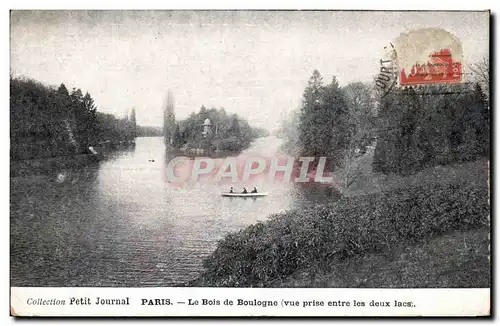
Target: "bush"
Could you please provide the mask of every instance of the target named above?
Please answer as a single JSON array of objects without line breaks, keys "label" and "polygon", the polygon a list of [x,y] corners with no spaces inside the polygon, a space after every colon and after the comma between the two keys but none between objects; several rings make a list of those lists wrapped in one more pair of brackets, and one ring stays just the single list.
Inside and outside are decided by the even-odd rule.
[{"label": "bush", "polygon": [[251,286],[262,286],[286,277],[300,268],[325,266],[336,260],[340,260],[356,255],[389,251],[401,243],[409,243],[452,231],[474,229],[488,224],[489,205],[487,189],[461,185],[436,185],[432,186],[408,188],[388,192],[341,199],[333,204],[315,206],[300,210],[289,211],[271,216],[267,223],[260,222],[236,233],[229,234],[225,239],[221,240],[213,254],[204,261],[204,270],[198,282],[206,286],[246,287]]}]

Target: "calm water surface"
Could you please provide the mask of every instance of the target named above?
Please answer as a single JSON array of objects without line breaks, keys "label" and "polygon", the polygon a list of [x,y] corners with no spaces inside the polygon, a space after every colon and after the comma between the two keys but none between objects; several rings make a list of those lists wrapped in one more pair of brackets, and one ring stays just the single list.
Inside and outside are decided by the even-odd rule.
[{"label": "calm water surface", "polygon": [[[162,138],[137,138],[135,150],[117,152],[110,158],[96,165],[75,170],[51,171],[45,174],[11,178],[11,286],[171,286],[195,279],[202,267],[202,260],[214,250],[217,242],[229,232],[236,231],[260,220],[266,220],[268,216],[301,204],[302,198],[294,188],[293,184],[278,182],[258,181],[259,190],[270,192],[267,197],[255,199],[223,198],[220,193],[227,190],[227,185],[209,184],[191,184],[180,187],[167,184],[164,178],[165,152]],[[247,152],[273,155],[281,142],[275,137],[259,138]],[[233,184],[238,190],[244,184]]]}]

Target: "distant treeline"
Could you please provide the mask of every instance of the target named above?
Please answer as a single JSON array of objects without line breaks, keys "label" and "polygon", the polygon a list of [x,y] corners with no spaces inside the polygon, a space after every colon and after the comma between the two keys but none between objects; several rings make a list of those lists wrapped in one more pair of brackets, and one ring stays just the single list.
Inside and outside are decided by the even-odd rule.
[{"label": "distant treeline", "polygon": [[136,127],[137,137],[158,137],[163,135],[163,128],[161,127],[147,126],[138,126]]},{"label": "distant treeline", "polygon": [[114,115],[97,112],[97,108],[89,93],[83,95],[80,89],[73,89],[70,93],[63,83],[58,88],[47,86],[31,79],[10,77],[10,118],[11,160],[45,157],[66,156],[87,153],[89,146],[95,146],[103,142],[116,142],[133,140],[136,136],[135,110],[133,110],[130,119],[117,119]]},{"label": "distant treeline", "polygon": [[[247,121],[236,114],[228,114],[224,108],[218,109],[214,108],[208,109],[203,105],[197,113],[192,113],[188,118],[177,123],[173,134],[172,145],[176,148],[183,148],[187,149],[198,148],[227,151],[239,151],[248,147],[254,139],[268,135],[267,129],[251,127]],[[203,125],[206,119],[210,119],[210,126],[204,128]]]},{"label": "distant treeline", "polygon": [[335,77],[325,86],[322,77],[318,71],[314,71],[303,94],[302,106],[284,122],[278,135],[285,139],[284,149],[289,153],[305,156],[329,156],[331,169],[344,168],[349,173],[349,166],[355,157],[364,154],[369,146],[376,146],[373,161],[373,170],[386,173],[408,174],[433,165],[473,160],[490,155],[490,125],[489,98],[481,85],[488,85],[488,81],[470,83],[439,85],[429,85],[395,88],[387,94],[379,94],[372,85],[361,83],[353,83],[341,88]]}]

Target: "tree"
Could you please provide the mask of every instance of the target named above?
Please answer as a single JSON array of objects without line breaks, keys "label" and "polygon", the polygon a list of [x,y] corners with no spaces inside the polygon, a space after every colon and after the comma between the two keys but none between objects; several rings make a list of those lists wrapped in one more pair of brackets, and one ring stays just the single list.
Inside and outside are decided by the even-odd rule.
[{"label": "tree", "polygon": [[289,114],[284,116],[279,128],[276,133],[277,137],[283,139],[283,144],[281,148],[284,152],[292,156],[299,155],[300,149],[299,136],[299,132],[300,110],[292,110]]},{"label": "tree", "polygon": [[314,70],[312,75],[308,81],[308,85],[304,91],[303,96],[302,105],[300,111],[299,134],[299,142],[301,150],[301,154],[304,156],[320,156],[322,152],[321,145],[318,138],[319,133],[318,132],[317,126],[323,123],[321,115],[321,106],[323,103],[323,98],[324,88],[322,80],[323,79],[318,70]]},{"label": "tree", "polygon": [[489,72],[489,58],[483,57],[481,61],[473,64],[469,67],[472,72],[473,76],[473,80],[480,85],[483,90],[486,97],[487,102],[489,105],[489,85],[490,81]]},{"label": "tree", "polygon": [[173,136],[173,147],[178,149],[183,146],[185,142],[184,141],[180,128],[179,124],[176,124],[176,127]]},{"label": "tree", "polygon": [[167,147],[171,146],[173,142],[173,134],[175,130],[175,125],[174,100],[173,93],[168,89],[166,99],[164,107],[164,137],[165,143]]},{"label": "tree", "polygon": [[373,164],[373,170],[387,173],[392,172],[404,174],[413,173],[426,167],[438,164],[449,164],[459,161],[468,161],[476,159],[482,156],[489,156],[489,111],[486,95],[479,83],[472,85],[466,83],[462,84],[434,85],[423,85],[415,87],[407,87],[398,91],[391,92],[385,97],[380,100],[379,114],[377,126],[377,143]]},{"label": "tree", "polygon": [[61,83],[61,84],[58,89],[57,92],[61,97],[63,99],[69,99],[69,93],[64,83]]},{"label": "tree", "polygon": [[385,173],[392,172],[407,174],[421,166],[424,150],[419,146],[427,140],[419,139],[419,132],[422,128],[422,123],[421,119],[422,107],[419,97],[413,87],[408,87],[398,92],[393,92],[393,94],[384,96],[381,100],[381,105],[379,115],[380,124],[378,127],[378,138],[373,165],[374,171],[381,171]]},{"label": "tree", "polygon": [[322,78],[319,72],[315,70],[309,80],[308,85],[304,91],[302,105],[300,110],[299,127],[299,143],[302,155],[315,157],[326,156],[330,157],[329,164],[329,168],[332,169],[340,165],[342,155],[348,145],[348,111],[343,90],[334,76],[328,85],[323,86]]},{"label": "tree", "polygon": [[135,108],[132,108],[130,120],[131,130],[132,128],[131,135],[132,133],[132,138],[136,138],[137,134],[136,114],[136,112]]},{"label": "tree", "polygon": [[473,159],[479,156],[489,156],[490,149],[489,140],[490,135],[489,124],[489,111],[486,96],[484,93],[480,84],[477,82],[474,86],[472,94],[467,100],[462,122],[463,127],[462,152],[462,159],[468,160]]},{"label": "tree", "polygon": [[82,103],[84,110],[86,113],[86,138],[89,144],[96,144],[98,137],[98,130],[97,111],[97,107],[94,103],[94,101],[88,92],[82,97]]},{"label": "tree", "polygon": [[474,86],[473,100],[472,107],[474,107],[477,113],[477,120],[475,124],[475,129],[478,142],[478,153],[484,156],[489,157],[490,153],[490,125],[491,121],[490,116],[490,112],[488,94],[484,92],[480,84],[478,83]]},{"label": "tree", "polygon": [[350,136],[349,131],[350,124],[349,119],[349,112],[345,97],[344,91],[340,86],[336,78],[333,76],[331,83],[325,87],[322,113],[324,117],[324,123],[318,126],[319,128],[319,136],[321,140],[321,145],[324,149],[324,153],[331,156],[331,168],[341,166],[342,158],[349,146],[349,140]]},{"label": "tree", "polygon": [[399,133],[399,126],[401,118],[400,101],[400,97],[398,92],[390,92],[378,99],[378,114],[376,128],[376,144],[372,166],[373,172],[381,172],[386,174],[390,172],[394,172],[398,161],[396,153],[396,145],[398,141]]},{"label": "tree", "polygon": [[241,131],[238,120],[238,116],[235,114],[234,114],[231,119],[231,123],[229,128],[228,131],[229,135],[233,137],[239,138],[241,135]]},{"label": "tree", "polygon": [[86,110],[86,111],[95,113],[97,111],[97,107],[95,106],[94,101],[88,92],[87,92],[83,98],[83,104]]},{"label": "tree", "polygon": [[359,156],[365,154],[368,146],[374,142],[375,138],[374,119],[374,104],[371,98],[371,91],[369,86],[359,82],[349,84],[344,88],[344,92],[348,110],[348,145],[344,155],[345,159],[344,164],[345,175],[344,178],[345,186],[348,187],[354,182],[359,175],[354,169],[355,159]]}]

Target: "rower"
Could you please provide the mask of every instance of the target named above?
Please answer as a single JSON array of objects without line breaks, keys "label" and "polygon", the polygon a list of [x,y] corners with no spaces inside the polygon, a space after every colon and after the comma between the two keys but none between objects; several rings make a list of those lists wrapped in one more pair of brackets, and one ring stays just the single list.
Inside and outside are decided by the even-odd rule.
[{"label": "rower", "polygon": [[229,193],[233,193],[234,191],[233,192],[233,187],[231,187],[229,191]]},{"label": "rower", "polygon": [[253,193],[257,193],[257,190],[255,186],[254,186],[252,191],[250,192]]},{"label": "rower", "polygon": [[243,194],[247,194],[248,192],[246,188],[247,187],[243,187],[243,191],[242,192]]}]

